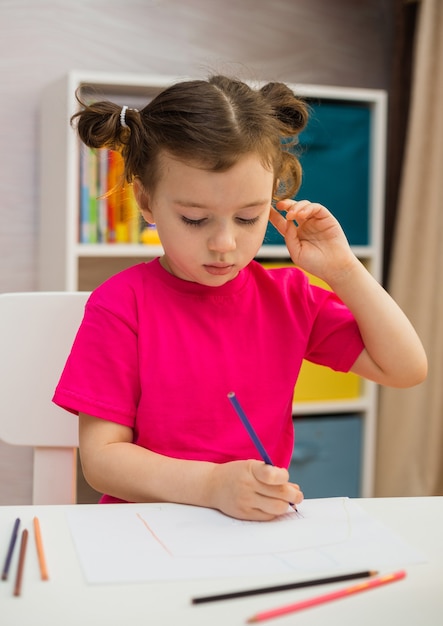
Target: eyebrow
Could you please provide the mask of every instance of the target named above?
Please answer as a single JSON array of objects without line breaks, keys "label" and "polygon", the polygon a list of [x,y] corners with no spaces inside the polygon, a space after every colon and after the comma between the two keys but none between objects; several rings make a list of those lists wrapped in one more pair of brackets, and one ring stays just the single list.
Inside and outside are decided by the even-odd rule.
[{"label": "eyebrow", "polygon": [[[174,203],[181,207],[188,208],[207,209],[209,208],[205,205],[197,202],[177,199],[178,200],[174,200]],[[267,198],[265,199],[258,199],[240,207],[236,210],[248,209],[249,208],[270,204],[270,202]]]}]

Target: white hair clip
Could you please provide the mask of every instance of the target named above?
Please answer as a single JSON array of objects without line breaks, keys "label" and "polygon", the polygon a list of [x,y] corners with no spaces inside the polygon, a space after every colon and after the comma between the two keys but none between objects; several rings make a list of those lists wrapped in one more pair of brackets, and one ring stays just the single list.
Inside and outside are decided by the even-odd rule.
[{"label": "white hair clip", "polygon": [[127,109],[128,111],[128,105],[127,107],[126,105],[122,107],[120,114],[120,122],[122,127],[124,128],[128,128],[128,126],[125,119],[126,113]]},{"label": "white hair clip", "polygon": [[123,105],[121,109],[120,114],[120,122],[122,127],[125,128],[129,128],[128,124],[126,122],[126,111],[129,110],[136,112],[138,112],[138,109],[133,108],[129,108],[127,105]]}]

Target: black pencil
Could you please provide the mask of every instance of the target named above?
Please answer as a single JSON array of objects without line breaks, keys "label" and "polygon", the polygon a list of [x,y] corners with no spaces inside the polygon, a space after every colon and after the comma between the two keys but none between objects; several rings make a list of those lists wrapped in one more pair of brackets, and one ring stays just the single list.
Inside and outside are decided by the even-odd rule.
[{"label": "black pencil", "polygon": [[10,541],[8,548],[4,565],[2,572],[2,580],[7,580],[8,575],[11,561],[17,537],[19,525],[20,525],[20,520],[21,519],[17,518],[14,524]]},{"label": "black pencil", "polygon": [[192,603],[195,604],[232,599],[255,595],[277,592],[332,583],[373,576],[378,572],[369,570],[323,578],[296,582],[277,585],[245,590],[192,598]]}]

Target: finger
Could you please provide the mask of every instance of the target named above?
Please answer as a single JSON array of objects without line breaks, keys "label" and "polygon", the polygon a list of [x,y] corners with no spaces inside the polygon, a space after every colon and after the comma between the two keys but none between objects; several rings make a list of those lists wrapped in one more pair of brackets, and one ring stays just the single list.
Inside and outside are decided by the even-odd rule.
[{"label": "finger", "polygon": [[269,216],[269,220],[272,224],[283,237],[286,233],[287,223],[285,217],[280,214],[273,206]]},{"label": "finger", "polygon": [[276,205],[279,211],[285,211],[286,213],[284,217],[285,221],[285,236],[288,232],[288,223],[292,223],[298,226],[315,215],[322,209],[325,209],[320,204],[312,202],[308,200],[295,201],[289,200],[285,200]]},{"label": "finger", "polygon": [[271,519],[278,517],[287,513],[288,511],[289,504],[286,500],[266,497],[260,499],[259,505],[259,509],[255,509],[260,511],[262,515],[267,516]]},{"label": "finger", "polygon": [[296,220],[298,224],[302,224],[305,221],[314,217],[318,219],[325,218],[330,215],[328,210],[322,205],[318,203],[314,203],[306,201],[297,205],[289,210],[286,215],[286,219],[289,221],[292,220]]},{"label": "finger", "polygon": [[257,493],[255,507],[267,515],[279,516],[288,512],[290,506],[298,505],[303,499],[303,495],[300,491],[292,489],[291,485],[286,485],[286,487],[280,486],[275,487],[267,493]]},{"label": "finger", "polygon": [[257,486],[257,493],[268,498],[283,501],[286,505],[292,505],[299,504],[304,498],[304,496],[298,485],[288,482],[280,483],[260,482]]},{"label": "finger", "polygon": [[260,483],[273,486],[276,485],[284,485],[288,483],[289,478],[289,474],[286,469],[267,464],[260,461],[252,462],[251,468],[254,478]]},{"label": "finger", "polygon": [[301,210],[308,206],[308,205],[312,204],[310,200],[305,199],[301,200],[285,199],[277,202],[276,207],[278,211],[282,211],[289,212]]},{"label": "finger", "polygon": [[254,460],[250,460],[250,470],[256,482],[254,490],[257,495],[264,496],[268,498],[282,500],[287,504],[292,503],[300,503],[303,499],[303,495],[298,484],[289,482],[289,474],[288,469],[267,464],[263,462]]},{"label": "finger", "polygon": [[298,485],[288,482],[289,478],[289,474],[286,469],[259,463],[253,470],[253,475],[257,481],[256,488],[256,494],[265,497],[283,502],[286,506],[290,504],[297,504],[303,500],[303,495]]},{"label": "finger", "polygon": [[297,504],[301,503],[304,499],[304,495],[302,491],[301,491],[299,487],[294,485],[296,487],[295,492],[295,496],[292,502],[292,504]]},{"label": "finger", "polygon": [[272,500],[283,502],[286,506],[300,503],[304,497],[302,492],[294,487],[291,483],[287,483],[284,485],[260,485],[258,494]]}]

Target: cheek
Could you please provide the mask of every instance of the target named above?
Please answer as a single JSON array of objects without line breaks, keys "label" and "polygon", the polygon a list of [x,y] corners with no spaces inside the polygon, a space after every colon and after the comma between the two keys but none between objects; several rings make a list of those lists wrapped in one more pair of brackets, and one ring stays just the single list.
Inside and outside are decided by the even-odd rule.
[{"label": "cheek", "polygon": [[168,247],[170,249],[174,248],[175,249],[182,250],[184,254],[189,254],[192,250],[192,244],[198,240],[197,229],[194,229],[187,227],[181,223],[174,220],[167,220],[159,219],[156,224],[159,237],[163,245]]},{"label": "cheek", "polygon": [[263,242],[267,229],[269,222],[268,218],[267,218],[262,221],[261,221],[259,226],[254,230],[254,233],[252,237],[251,235],[251,239],[258,240],[260,240],[260,242]]}]

